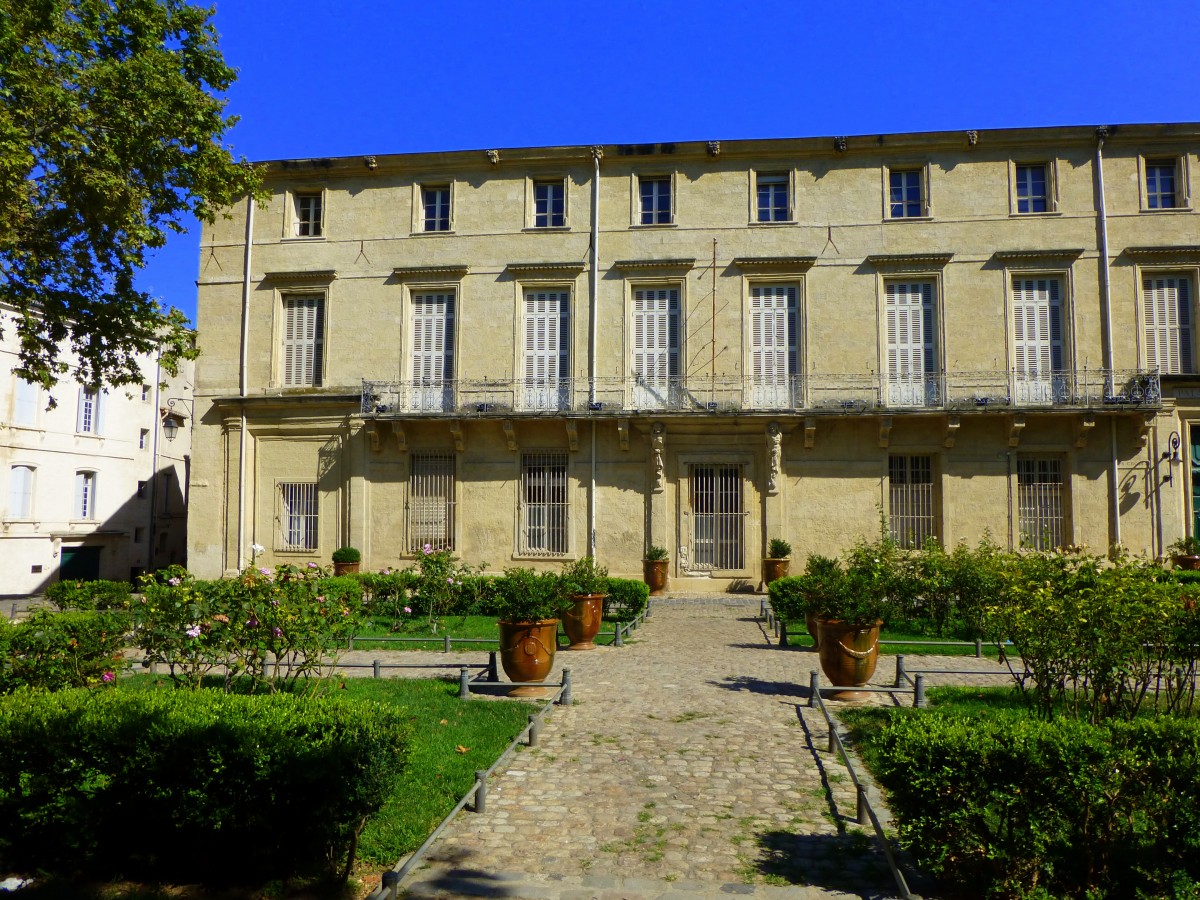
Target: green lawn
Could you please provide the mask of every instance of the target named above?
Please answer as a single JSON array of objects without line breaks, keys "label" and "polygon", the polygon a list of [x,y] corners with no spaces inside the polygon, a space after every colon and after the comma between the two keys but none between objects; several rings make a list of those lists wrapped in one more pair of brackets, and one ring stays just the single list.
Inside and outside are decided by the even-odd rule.
[{"label": "green lawn", "polygon": [[[359,631],[354,640],[354,650],[382,649],[393,650],[444,650],[445,634],[451,636],[451,650],[490,650],[498,648],[499,632],[496,619],[492,616],[453,616],[445,618],[435,632],[423,617],[404,622],[399,631],[392,631],[392,618],[383,616],[370,618]],[[605,618],[594,641],[598,645],[612,644],[616,620]],[[378,641],[370,640],[369,635],[403,638],[428,638],[428,640]],[[458,638],[469,639],[485,639],[487,644],[473,641],[457,641]],[[560,646],[566,641],[560,630]]]}]

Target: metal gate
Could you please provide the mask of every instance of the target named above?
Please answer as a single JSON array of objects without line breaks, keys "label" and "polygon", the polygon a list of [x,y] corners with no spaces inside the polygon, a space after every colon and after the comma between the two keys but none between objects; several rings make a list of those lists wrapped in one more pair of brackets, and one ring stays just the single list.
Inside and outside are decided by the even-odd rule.
[{"label": "metal gate", "polygon": [[698,570],[739,570],[744,568],[745,551],[744,540],[746,512],[743,499],[743,477],[741,465],[694,464],[690,468],[690,507],[692,515],[691,544],[690,552],[691,568]]}]

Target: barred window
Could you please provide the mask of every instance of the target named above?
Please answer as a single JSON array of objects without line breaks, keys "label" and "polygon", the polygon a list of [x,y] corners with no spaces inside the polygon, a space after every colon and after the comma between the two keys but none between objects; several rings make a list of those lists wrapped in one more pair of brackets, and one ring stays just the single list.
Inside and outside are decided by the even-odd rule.
[{"label": "barred window", "polygon": [[408,544],[410,553],[419,553],[427,543],[433,550],[454,550],[455,494],[455,456],[451,453],[416,453],[412,455],[408,505]]},{"label": "barred window", "polygon": [[280,522],[279,541],[276,549],[282,551],[310,551],[318,549],[318,507],[317,484],[313,482],[279,482]]},{"label": "barred window", "polygon": [[536,452],[522,454],[519,505],[519,554],[531,556],[560,556],[568,553],[568,503],[567,454],[555,452]]},{"label": "barred window", "polygon": [[920,548],[928,538],[936,536],[936,519],[934,501],[932,457],[921,455],[889,455],[889,529],[891,537],[899,546],[906,548]]},{"label": "barred window", "polygon": [[1037,550],[1051,550],[1063,545],[1065,528],[1065,485],[1061,459],[1018,455],[1017,460],[1018,488],[1018,528],[1021,548]]}]

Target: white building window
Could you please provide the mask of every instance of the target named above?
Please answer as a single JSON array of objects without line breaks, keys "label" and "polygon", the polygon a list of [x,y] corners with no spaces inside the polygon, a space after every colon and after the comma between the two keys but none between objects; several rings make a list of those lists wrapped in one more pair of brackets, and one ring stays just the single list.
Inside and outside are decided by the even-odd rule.
[{"label": "white building window", "polygon": [[412,296],[412,392],[409,405],[412,409],[449,411],[454,407],[455,347],[455,293],[452,289],[417,293]]},{"label": "white building window", "polygon": [[755,408],[787,408],[794,405],[793,380],[798,371],[798,289],[796,285],[752,285],[750,289],[751,400]]},{"label": "white building window", "polygon": [[537,181],[533,182],[534,204],[534,218],[533,227],[538,228],[551,228],[566,227],[566,195],[565,180],[559,179],[550,181]]},{"label": "white building window", "polygon": [[22,465],[16,465],[11,468],[10,475],[10,487],[8,511],[8,518],[14,520],[26,520],[32,518],[34,477],[35,470],[32,466]]},{"label": "white building window", "polygon": [[1189,374],[1194,372],[1191,300],[1192,287],[1189,277],[1181,274],[1162,274],[1143,276],[1143,320],[1147,368],[1157,368],[1162,374]]},{"label": "white building window", "polygon": [[81,388],[79,394],[76,429],[77,433],[99,435],[102,429],[102,395],[96,391]]},{"label": "white building window", "polygon": [[454,550],[455,494],[455,455],[451,453],[414,453],[412,457],[408,504],[408,548],[410,553],[419,553],[427,543],[435,550]]},{"label": "white building window", "polygon": [[13,424],[31,426],[36,425],[40,403],[40,385],[28,382],[19,377],[15,377],[13,419]]},{"label": "white building window", "polygon": [[936,312],[933,281],[904,282],[888,281],[885,288],[885,318],[887,401],[890,406],[916,406],[939,405],[941,393],[938,373]]},{"label": "white building window", "polygon": [[312,551],[318,548],[318,499],[316,482],[279,482],[279,516],[280,530],[276,549],[280,551]]},{"label": "white building window", "polygon": [[324,297],[315,295],[283,295],[284,315],[283,384],[287,387],[321,386],[323,380],[324,306]]},{"label": "white building window", "polygon": [[146,449],[149,441],[149,429],[140,429],[138,445],[139,449]]},{"label": "white building window", "polygon": [[1066,528],[1065,513],[1065,484],[1061,459],[1018,454],[1017,461],[1018,487],[1018,517],[1019,543],[1022,548],[1043,551],[1052,550],[1063,545]]},{"label": "white building window", "polygon": [[569,368],[569,292],[564,290],[526,290],[524,301],[523,409],[558,410],[569,408],[570,395]]},{"label": "white building window", "polygon": [[293,237],[318,237],[323,235],[323,207],[322,196],[320,192],[296,193],[294,199]]},{"label": "white building window", "polygon": [[892,538],[901,548],[920,549],[927,539],[936,535],[936,517],[934,505],[934,492],[932,458],[926,455],[889,455],[889,530]]},{"label": "white building window", "polygon": [[518,517],[519,523],[518,553],[525,556],[562,556],[568,552],[568,507],[567,454],[555,452],[522,453]]},{"label": "white building window", "polygon": [[74,518],[80,520],[94,520],[96,516],[96,504],[97,474],[92,471],[78,471],[75,477],[75,495]]}]

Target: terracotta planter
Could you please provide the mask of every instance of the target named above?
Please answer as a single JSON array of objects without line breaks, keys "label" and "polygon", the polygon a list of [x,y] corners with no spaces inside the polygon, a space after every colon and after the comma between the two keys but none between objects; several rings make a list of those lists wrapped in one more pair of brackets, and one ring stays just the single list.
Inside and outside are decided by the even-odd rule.
[{"label": "terracotta planter", "polygon": [[643,567],[644,582],[650,587],[650,595],[661,595],[667,587],[669,560],[643,560]]},{"label": "terracotta planter", "polygon": [[570,641],[570,645],[565,649],[572,650],[594,650],[596,646],[593,641],[601,626],[604,602],[607,594],[572,594],[573,607],[563,612],[562,626]]},{"label": "terracotta planter", "polygon": [[1200,556],[1180,555],[1173,555],[1172,560],[1173,566],[1178,569],[1192,571],[1200,571]]},{"label": "terracotta planter", "polygon": [[[517,683],[543,681],[552,669],[557,645],[558,619],[546,619],[535,622],[499,622],[501,662],[505,673],[510,680]],[[509,692],[509,696],[543,696],[548,689],[540,687],[518,687]]]},{"label": "terracotta planter", "polygon": [[806,616],[806,628],[813,641],[812,650],[817,651],[820,647],[820,629],[818,620],[815,615],[810,614]]},{"label": "terracotta planter", "polygon": [[762,563],[762,576],[764,587],[774,581],[787,576],[789,571],[790,563],[790,559],[784,558],[777,559],[773,558],[763,558]]},{"label": "terracotta planter", "polygon": [[[830,619],[819,619],[819,656],[823,672],[832,685],[842,687],[855,687],[867,684],[876,668],[881,620],[869,625]],[[854,700],[865,699],[869,695],[865,692],[850,690],[836,693],[832,698],[838,700]]]},{"label": "terracotta planter", "polygon": [[334,576],[340,576],[353,573],[359,573],[361,562],[333,562]]}]

